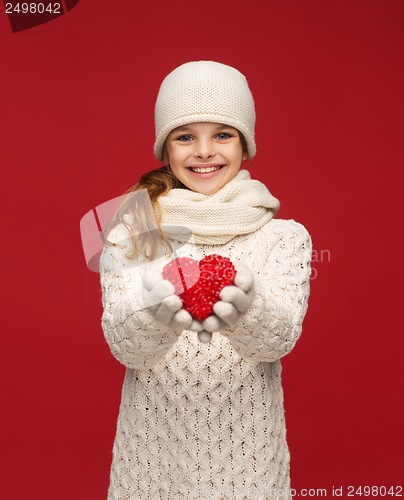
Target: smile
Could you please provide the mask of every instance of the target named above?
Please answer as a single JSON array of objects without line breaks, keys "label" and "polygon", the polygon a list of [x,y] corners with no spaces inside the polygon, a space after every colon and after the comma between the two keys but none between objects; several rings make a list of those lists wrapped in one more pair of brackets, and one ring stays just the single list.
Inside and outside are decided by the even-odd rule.
[{"label": "smile", "polygon": [[188,167],[191,172],[202,174],[215,172],[219,170],[224,166],[222,165],[216,165],[218,166],[202,167]]}]

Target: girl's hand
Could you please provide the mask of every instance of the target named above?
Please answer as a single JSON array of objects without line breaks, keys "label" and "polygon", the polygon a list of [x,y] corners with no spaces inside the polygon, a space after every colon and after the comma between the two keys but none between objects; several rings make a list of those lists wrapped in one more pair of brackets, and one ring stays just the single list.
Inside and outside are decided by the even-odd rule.
[{"label": "girl's hand", "polygon": [[150,269],[143,274],[143,297],[145,305],[154,312],[157,320],[176,331],[189,330],[197,332],[200,340],[205,343],[210,341],[212,332],[217,332],[238,321],[251,305],[254,295],[254,276],[250,270],[244,263],[239,262],[234,265],[237,271],[233,285],[224,287],[219,296],[221,300],[216,303],[213,308],[215,313],[207,318],[202,322],[193,319],[189,312],[182,308],[182,301],[175,293],[174,284],[162,278],[162,269],[155,267]]},{"label": "girl's hand", "polygon": [[235,277],[234,284],[223,288],[219,296],[221,300],[214,304],[213,308],[215,315],[210,316],[202,323],[205,330],[212,332],[219,330],[238,321],[243,314],[248,310],[252,303],[255,291],[255,281],[254,276],[250,269],[243,263],[239,262],[234,265],[237,272]]},{"label": "girl's hand", "polygon": [[154,267],[145,272],[143,276],[143,291],[142,289],[144,303],[146,307],[153,311],[157,320],[174,330],[181,332],[185,329],[189,329],[193,320],[190,314],[184,309],[182,309],[182,301],[175,293],[174,285],[170,282],[162,278],[162,271],[159,267]]}]

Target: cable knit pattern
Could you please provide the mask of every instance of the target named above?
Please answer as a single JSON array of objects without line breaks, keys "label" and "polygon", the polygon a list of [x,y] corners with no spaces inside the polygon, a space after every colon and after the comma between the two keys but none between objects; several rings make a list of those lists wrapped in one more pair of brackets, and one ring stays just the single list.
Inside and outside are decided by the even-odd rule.
[{"label": "cable knit pattern", "polygon": [[[280,358],[290,352],[300,335],[308,304],[311,251],[311,238],[304,226],[293,220],[271,219],[252,234],[237,236],[221,246],[173,242],[177,255],[200,259],[212,253],[217,253],[248,265],[256,277],[256,293],[251,307],[241,319],[221,332],[214,334],[209,344],[200,343],[195,332],[187,331],[177,334],[156,322],[151,312],[141,307],[141,278],[149,263],[139,260],[135,265],[124,258],[125,248],[105,247],[100,260],[103,307],[102,325],[105,337],[114,356],[127,367],[123,388],[115,441],[108,500],[151,499],[266,499],[291,498],[286,492],[290,487],[288,450],[284,416]],[[119,242],[125,238],[125,227],[117,226],[109,238]]]}]

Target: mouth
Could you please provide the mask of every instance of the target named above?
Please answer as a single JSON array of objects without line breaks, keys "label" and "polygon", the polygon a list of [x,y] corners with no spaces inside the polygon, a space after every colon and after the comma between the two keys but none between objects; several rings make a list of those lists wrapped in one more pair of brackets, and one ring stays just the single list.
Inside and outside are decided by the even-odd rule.
[{"label": "mouth", "polygon": [[216,172],[220,170],[224,167],[224,165],[216,164],[210,164],[212,165],[198,166],[197,165],[191,166],[186,168],[193,173],[201,175],[211,174]]}]

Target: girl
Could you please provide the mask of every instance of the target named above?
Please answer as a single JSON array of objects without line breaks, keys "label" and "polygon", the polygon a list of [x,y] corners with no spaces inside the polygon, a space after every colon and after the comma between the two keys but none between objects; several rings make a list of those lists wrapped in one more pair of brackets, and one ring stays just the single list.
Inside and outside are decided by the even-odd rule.
[{"label": "girl", "polygon": [[[103,307],[102,328],[113,355],[127,367],[125,377],[114,445],[108,499],[119,499],[290,498],[289,453],[286,439],[280,359],[291,351],[300,336],[308,305],[311,252],[311,238],[304,226],[293,220],[274,219],[280,206],[263,183],[251,178],[244,162],[256,153],[254,137],[255,116],[254,103],[246,78],[234,68],[211,60],[182,64],[165,78],[160,88],[155,109],[156,140],[154,147],[155,156],[166,166],[144,174],[130,192],[134,194],[147,193],[149,204],[128,198],[106,229],[104,249],[100,261]],[[224,286],[209,316],[205,319],[189,312],[172,280],[168,279],[163,268],[170,262],[186,262],[190,258],[200,261],[211,254],[231,260],[235,273],[234,282]],[[201,307],[205,290],[199,287],[193,303],[196,308]]]}]

